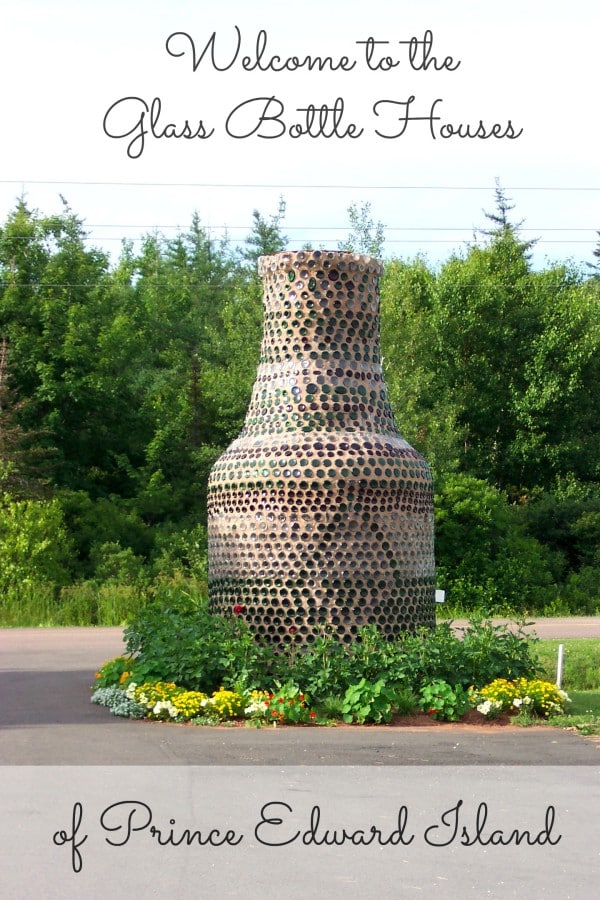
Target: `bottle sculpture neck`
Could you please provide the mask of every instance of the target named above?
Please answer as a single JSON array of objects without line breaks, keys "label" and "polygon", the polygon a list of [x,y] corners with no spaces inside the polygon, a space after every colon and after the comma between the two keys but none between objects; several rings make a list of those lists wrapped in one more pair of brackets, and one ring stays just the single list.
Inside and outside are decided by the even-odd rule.
[{"label": "bottle sculpture neck", "polygon": [[260,362],[242,436],[283,434],[291,432],[324,432],[365,433],[398,436],[381,367],[379,336],[380,322],[378,280],[382,272],[382,264],[368,257],[340,251],[316,251],[283,252],[259,259],[258,267],[264,286],[264,326]]}]

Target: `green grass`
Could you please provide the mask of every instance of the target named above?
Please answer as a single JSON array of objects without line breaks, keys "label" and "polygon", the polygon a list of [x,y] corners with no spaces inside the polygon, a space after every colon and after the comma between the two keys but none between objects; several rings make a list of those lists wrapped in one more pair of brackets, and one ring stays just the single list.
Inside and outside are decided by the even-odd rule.
[{"label": "green grass", "polygon": [[576,715],[580,716],[590,714],[590,713],[600,719],[600,690],[598,691],[573,691],[568,694],[572,702],[567,707],[569,715]]},{"label": "green grass", "polygon": [[549,724],[555,727],[574,729],[583,735],[600,735],[600,690],[594,691],[570,691],[569,695],[572,702],[566,705],[567,714],[549,719]]},{"label": "green grass", "polygon": [[125,626],[150,599],[157,599],[167,604],[182,594],[198,597],[206,597],[206,585],[204,581],[177,574],[171,577],[158,578],[151,585],[121,584],[106,583],[98,585],[91,581],[78,583],[60,588],[50,585],[31,584],[22,586],[18,592],[0,596],[0,628],[19,627],[36,627],[93,626],[114,627]]},{"label": "green grass", "polygon": [[564,648],[562,686],[570,695],[572,691],[592,691],[600,689],[600,638],[587,638],[583,639],[545,640],[537,642],[536,648],[543,675],[548,680],[554,683],[556,679],[558,650],[559,644],[563,644]]},{"label": "green grass", "polygon": [[544,640],[537,644],[537,652],[543,671],[543,676],[554,683],[556,677],[558,646],[563,643],[564,649],[562,687],[568,692],[571,702],[566,707],[566,714],[549,719],[549,724],[555,727],[574,729],[585,735],[600,735],[600,638]]},{"label": "green grass", "polygon": [[89,581],[61,588],[34,584],[21,587],[19,593],[2,597],[0,601],[0,627],[12,627],[121,626],[139,610],[144,600],[144,592],[136,586],[107,584],[98,586]]}]

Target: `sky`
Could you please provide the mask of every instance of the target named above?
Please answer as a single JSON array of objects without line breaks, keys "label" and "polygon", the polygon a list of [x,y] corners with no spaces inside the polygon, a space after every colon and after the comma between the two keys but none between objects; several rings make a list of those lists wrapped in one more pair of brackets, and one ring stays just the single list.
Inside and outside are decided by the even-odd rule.
[{"label": "sky", "polygon": [[168,236],[188,227],[195,210],[211,235],[241,242],[250,230],[254,208],[267,217],[277,212],[280,196],[287,204],[282,229],[292,250],[305,243],[334,248],[349,233],[348,206],[371,203],[371,216],[386,225],[385,255],[408,257],[422,252],[434,265],[464,249],[493,207],[496,178],[514,204],[513,218],[523,221],[525,238],[538,238],[533,257],[537,268],[556,261],[592,262],[600,227],[600,120],[597,114],[597,41],[600,7],[596,0],[505,0],[493,3],[474,0],[305,0],[301,4],[270,0],[205,2],[201,0],[3,0],[0,15],[0,83],[3,87],[0,127],[0,223],[21,195],[44,215],[62,210],[62,195],[85,223],[90,242],[118,255],[122,238],[136,239],[155,229]]}]

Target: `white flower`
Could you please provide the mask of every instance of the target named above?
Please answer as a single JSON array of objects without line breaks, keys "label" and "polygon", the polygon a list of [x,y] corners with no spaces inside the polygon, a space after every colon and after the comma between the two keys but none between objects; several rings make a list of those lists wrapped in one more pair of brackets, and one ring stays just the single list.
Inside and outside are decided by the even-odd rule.
[{"label": "white flower", "polygon": [[523,701],[521,698],[514,698],[513,701],[513,706],[517,708],[518,708],[522,705]]},{"label": "white flower", "polygon": [[252,701],[244,710],[245,715],[250,715],[256,712],[265,712],[268,708],[268,707],[265,701]]},{"label": "white flower", "polygon": [[497,711],[502,709],[502,702],[500,701],[488,699],[477,705],[476,709],[482,714],[487,716]]},{"label": "white flower", "polygon": [[134,694],[137,685],[135,682],[131,682],[128,686],[125,692],[126,697],[129,699],[135,699]]},{"label": "white flower", "polygon": [[178,711],[176,707],[169,701],[158,701],[155,705],[152,710],[153,714],[159,716],[164,710],[168,713],[170,717],[174,718],[178,715]]}]

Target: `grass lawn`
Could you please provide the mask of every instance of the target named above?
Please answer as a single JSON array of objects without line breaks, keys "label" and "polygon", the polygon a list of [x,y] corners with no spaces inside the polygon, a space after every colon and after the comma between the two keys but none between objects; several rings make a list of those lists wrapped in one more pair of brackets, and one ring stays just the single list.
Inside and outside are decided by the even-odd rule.
[{"label": "grass lawn", "polygon": [[550,681],[554,682],[556,678],[557,658],[559,644],[564,644],[563,675],[562,686],[567,692],[572,702],[566,706],[566,714],[549,720],[553,726],[576,729],[583,734],[600,734],[600,639],[596,638],[583,639],[544,640],[537,643],[536,648],[544,676]]},{"label": "grass lawn", "polygon": [[569,693],[570,698],[572,702],[568,707],[569,714],[578,715],[584,715],[590,713],[600,719],[600,690],[596,691],[573,691]]},{"label": "grass lawn", "polygon": [[556,679],[558,646],[562,643],[564,647],[562,687],[570,694],[574,691],[589,691],[600,690],[600,638],[587,638],[583,639],[542,640],[535,645],[544,676],[548,680],[554,683]]},{"label": "grass lawn", "polygon": [[548,719],[550,725],[563,728],[574,728],[582,734],[587,735],[600,735],[600,690],[595,691],[574,691],[568,692],[572,702],[566,706],[567,711],[565,715]]}]

